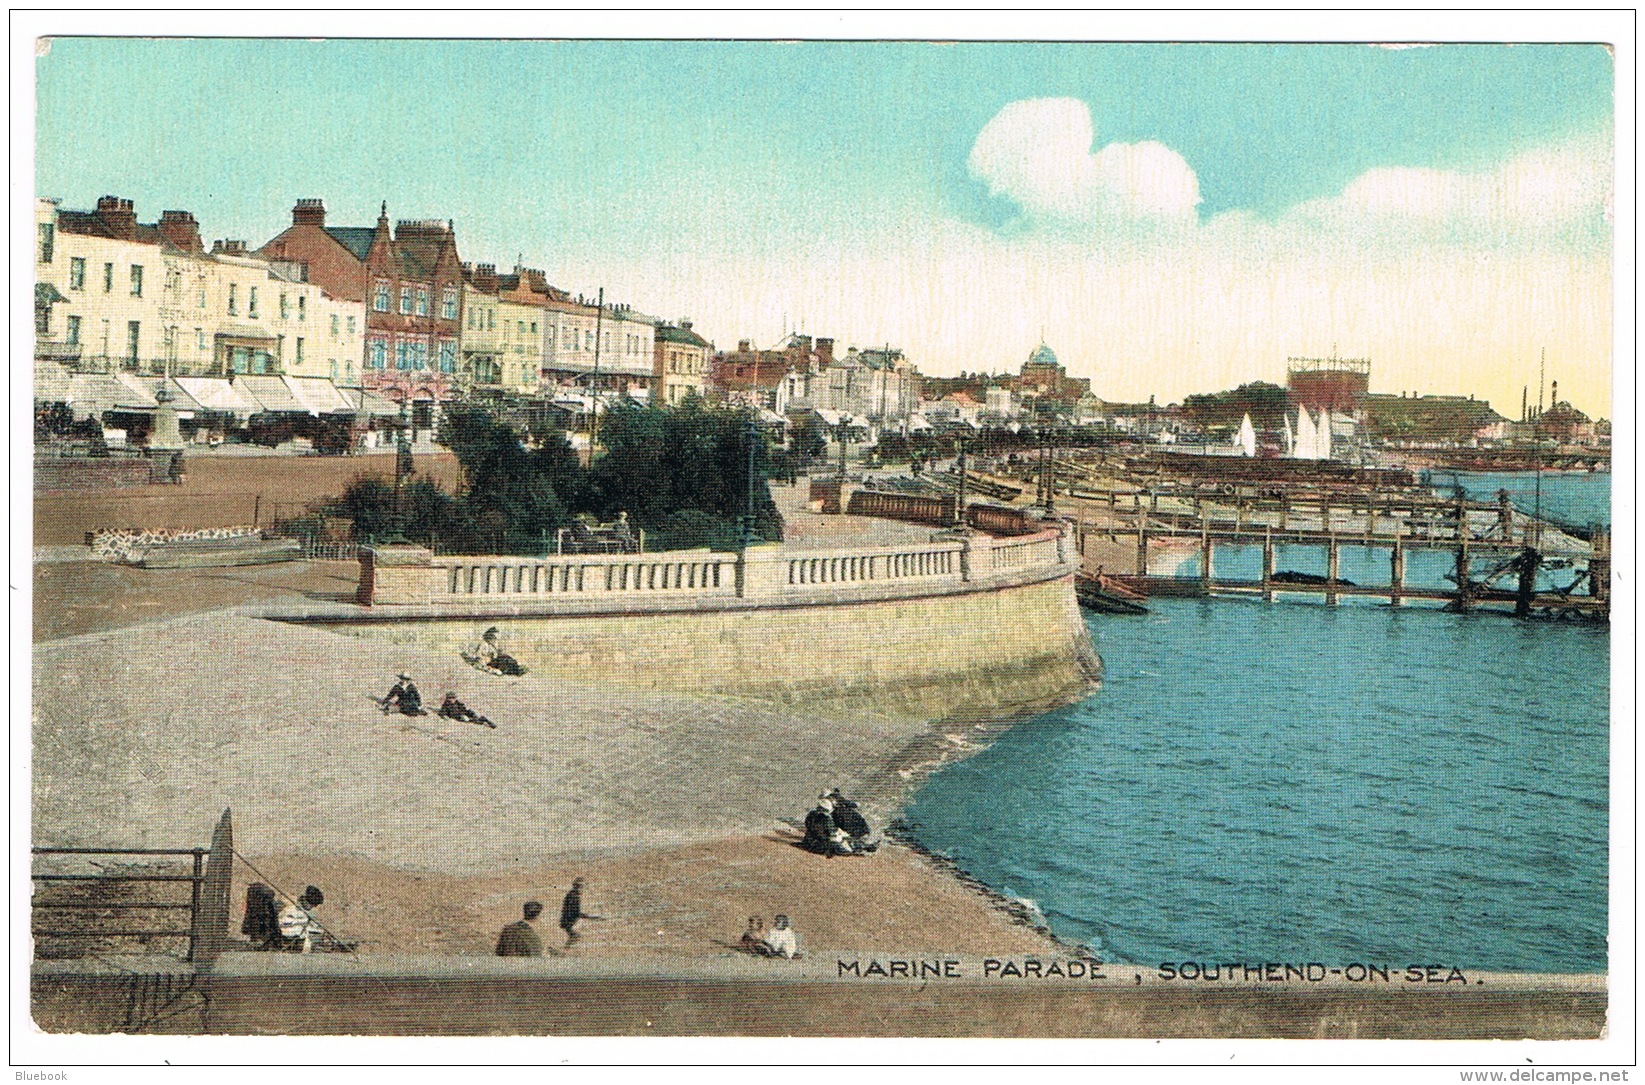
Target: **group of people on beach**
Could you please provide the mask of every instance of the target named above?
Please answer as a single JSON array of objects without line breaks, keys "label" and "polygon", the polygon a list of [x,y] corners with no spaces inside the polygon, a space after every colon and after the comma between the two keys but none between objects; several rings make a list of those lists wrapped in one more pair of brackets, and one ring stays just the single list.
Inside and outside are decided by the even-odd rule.
[{"label": "group of people on beach", "polygon": [[[526,673],[526,668],[502,648],[499,628],[494,626],[486,630],[477,643],[462,653],[462,658],[477,669],[487,673],[508,677],[516,677]],[[397,712],[409,716],[429,715],[423,704],[421,694],[413,678],[409,674],[401,673],[396,676],[396,682],[384,697],[375,699],[385,713]],[[495,729],[497,724],[471,709],[458,698],[454,690],[447,690],[435,714],[440,717]]]},{"label": "group of people on beach", "polygon": [[[248,886],[245,898],[245,911],[241,929],[256,950],[310,953],[318,946],[324,947],[334,941],[314,913],[324,901],[324,894],[318,887],[310,885],[294,900],[283,898],[265,883],[257,882]],[[338,943],[329,948],[348,948]]]},{"label": "group of people on beach", "polygon": [[741,936],[737,947],[742,951],[763,957],[794,959],[804,956],[799,948],[798,936],[787,915],[779,914],[774,917],[772,928],[767,929],[759,916],[749,916],[748,926]]},{"label": "group of people on beach", "polygon": [[[535,924],[545,908],[540,901],[526,901],[522,908],[522,919],[505,926],[499,935],[494,954],[500,957],[541,957],[544,953],[544,946]],[[562,901],[559,924],[566,937],[565,947],[569,949],[581,938],[576,928],[582,920],[599,920],[603,918],[583,911],[583,893],[587,885],[586,878],[576,877]]]},{"label": "group of people on beach", "polygon": [[804,836],[799,845],[806,850],[829,857],[870,854],[877,850],[878,842],[870,839],[871,828],[856,802],[846,798],[837,787],[821,794],[815,807],[807,814],[804,824]]}]

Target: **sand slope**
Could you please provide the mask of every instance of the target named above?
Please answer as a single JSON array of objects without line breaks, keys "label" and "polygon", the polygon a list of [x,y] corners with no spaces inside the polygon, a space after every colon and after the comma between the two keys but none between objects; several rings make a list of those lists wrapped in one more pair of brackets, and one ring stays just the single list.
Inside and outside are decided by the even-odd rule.
[{"label": "sand slope", "polygon": [[[576,687],[530,675],[512,681],[483,675],[454,658],[221,611],[38,644],[35,658],[34,841],[54,845],[190,846],[204,843],[224,807],[234,809],[237,849],[245,854],[339,854],[404,868],[467,874],[538,867],[569,854],[624,848],[654,848],[770,830],[777,819],[801,817],[824,785],[853,786],[884,774],[889,756],[924,733],[924,724],[857,711],[849,721],[740,701]],[[496,731],[436,718],[385,716],[374,703],[402,669],[413,675],[431,705],[450,687],[470,706],[500,723]]]}]

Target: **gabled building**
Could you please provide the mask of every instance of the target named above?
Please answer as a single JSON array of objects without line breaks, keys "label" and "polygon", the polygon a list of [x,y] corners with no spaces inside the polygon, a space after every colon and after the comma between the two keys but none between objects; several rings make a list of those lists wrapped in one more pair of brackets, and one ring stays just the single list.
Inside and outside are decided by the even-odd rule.
[{"label": "gabled building", "polygon": [[301,280],[318,284],[336,297],[364,303],[366,315],[361,372],[363,387],[412,405],[418,425],[429,425],[434,404],[452,397],[458,382],[463,276],[452,222],[443,220],[400,220],[391,231],[385,201],[375,227],[328,226],[322,200],[299,199],[293,209],[291,226],[257,250],[259,257],[290,265]]},{"label": "gabled building", "polygon": [[652,403],[656,406],[676,406],[692,393],[702,398],[707,393],[710,357],[713,345],[696,333],[690,320],[682,319],[676,324],[663,322],[656,325],[654,341],[654,369]]}]

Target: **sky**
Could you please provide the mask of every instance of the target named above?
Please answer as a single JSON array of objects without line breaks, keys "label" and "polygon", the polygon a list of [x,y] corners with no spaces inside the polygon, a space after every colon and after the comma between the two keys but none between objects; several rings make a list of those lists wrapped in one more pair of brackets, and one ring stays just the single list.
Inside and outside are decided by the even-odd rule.
[{"label": "sky", "polygon": [[[769,347],[794,328],[850,346],[901,346],[926,374],[1016,370],[1042,338],[1102,399],[1170,401],[1259,379],[1283,383],[1288,356],[1370,357],[1372,392],[1477,395],[1516,419],[1524,386],[1536,402],[1539,352],[1563,398],[1595,416],[1611,416],[1614,68],[1610,51],[1598,45],[1447,46],[695,41],[399,41],[55,38],[37,63],[36,192],[84,209],[105,193],[133,198],[143,222],[172,207],[194,211],[205,236],[262,243],[285,227],[297,197],[323,197],[331,225],[371,225],[384,199],[392,217],[454,219],[463,260],[544,268],[556,285],[671,319],[684,317],[724,348],[745,337]],[[119,86],[106,102],[84,90]]]}]

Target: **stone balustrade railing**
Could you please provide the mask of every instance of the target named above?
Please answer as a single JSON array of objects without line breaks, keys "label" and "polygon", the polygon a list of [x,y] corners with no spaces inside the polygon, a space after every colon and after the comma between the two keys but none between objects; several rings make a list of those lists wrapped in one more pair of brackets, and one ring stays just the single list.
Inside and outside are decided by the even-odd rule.
[{"label": "stone balustrade railing", "polygon": [[700,550],[631,555],[561,555],[541,559],[497,556],[438,556],[416,545],[362,549],[358,602],[367,605],[499,605],[546,613],[626,609],[635,604],[674,607],[712,607],[738,600],[805,603],[905,597],[1047,579],[1073,572],[1067,526],[1058,522],[1033,535],[999,538],[978,534],[941,535],[930,542],[879,547],[797,550],[781,545],[759,545],[740,553]]}]

